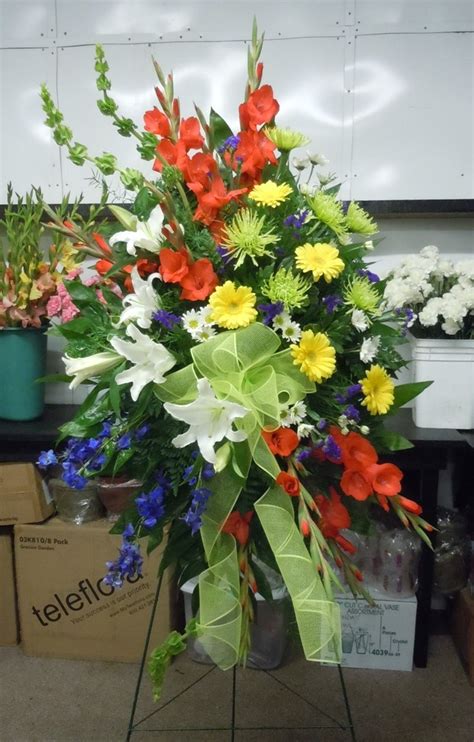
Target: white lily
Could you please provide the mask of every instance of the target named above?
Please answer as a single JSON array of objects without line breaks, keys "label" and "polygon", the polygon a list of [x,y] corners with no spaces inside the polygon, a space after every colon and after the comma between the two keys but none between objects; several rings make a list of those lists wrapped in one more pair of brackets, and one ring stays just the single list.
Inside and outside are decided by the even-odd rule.
[{"label": "white lily", "polygon": [[158,273],[153,273],[145,281],[141,278],[136,267],[131,272],[131,278],[134,291],[123,298],[123,303],[124,309],[120,315],[119,324],[130,322],[135,322],[140,327],[147,330],[151,325],[152,315],[160,306],[159,298],[153,286],[153,280],[157,278],[161,279]]},{"label": "white lily", "polygon": [[71,390],[76,388],[84,381],[102,375],[103,373],[117,365],[120,361],[120,356],[110,351],[106,351],[79,358],[72,358],[66,355],[62,358],[67,375],[74,377],[69,386]]},{"label": "white lily", "polygon": [[132,383],[130,393],[132,400],[136,402],[144,387],[151,382],[159,385],[165,381],[164,374],[176,364],[176,360],[163,344],[154,342],[151,338],[144,334],[134,325],[130,324],[127,328],[127,334],[136,342],[129,342],[117,337],[111,339],[111,344],[118,354],[131,362],[134,366],[117,374],[115,380],[118,385]]},{"label": "white lily", "polygon": [[126,242],[126,252],[133,256],[136,256],[136,248],[138,247],[153,253],[157,253],[160,249],[163,241],[162,226],[163,228],[163,213],[161,208],[158,204],[151,212],[149,218],[146,222],[137,221],[135,231],[124,231],[114,234],[110,239],[110,245],[112,246],[119,242]]},{"label": "white lily", "polygon": [[216,463],[216,453],[214,449],[215,444],[224,439],[236,442],[244,441],[248,435],[243,431],[237,431],[232,428],[233,421],[244,417],[250,411],[239,404],[217,399],[207,379],[199,379],[197,383],[198,393],[197,399],[191,403],[183,405],[168,403],[164,403],[165,410],[173,417],[189,424],[189,428],[186,432],[175,437],[172,442],[175,447],[182,448],[196,441],[204,459],[210,463]]}]

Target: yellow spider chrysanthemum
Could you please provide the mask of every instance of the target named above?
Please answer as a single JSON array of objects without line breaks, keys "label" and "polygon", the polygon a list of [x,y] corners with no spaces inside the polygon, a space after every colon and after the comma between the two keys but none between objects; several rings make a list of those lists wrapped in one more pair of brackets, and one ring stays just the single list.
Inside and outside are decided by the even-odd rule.
[{"label": "yellow spider chrysanthemum", "polygon": [[320,383],[325,379],[329,378],[334,372],[336,368],[336,355],[334,347],[332,347],[326,334],[322,333],[315,333],[311,330],[306,330],[302,334],[299,344],[290,346],[290,350],[294,360],[293,363],[300,367],[301,372],[305,374],[310,380]]},{"label": "yellow spider chrysanthemum", "polygon": [[275,208],[285,201],[292,192],[292,188],[287,183],[278,184],[273,181],[269,180],[254,187],[247,197],[260,205]]},{"label": "yellow spider chrysanthemum", "polygon": [[374,235],[378,230],[377,225],[366,211],[355,202],[351,202],[348,208],[346,216],[346,225],[351,232],[366,235]]},{"label": "yellow spider chrysanthemum", "polygon": [[329,244],[322,243],[311,244],[307,243],[302,246],[296,248],[296,266],[304,272],[312,272],[314,280],[316,281],[323,277],[327,283],[338,277],[344,269],[344,263],[340,257],[338,249]]},{"label": "yellow spider chrysanthemum", "polygon": [[281,152],[288,152],[296,148],[301,147],[309,143],[310,139],[302,133],[288,128],[272,127],[265,127],[263,132],[267,138],[271,140]]},{"label": "yellow spider chrysanthemum", "polygon": [[365,377],[359,381],[362,387],[362,391],[365,396],[362,405],[365,406],[371,415],[386,414],[394,401],[394,383],[385,369],[378,365],[372,365],[366,373]]},{"label": "yellow spider chrysanthemum", "polygon": [[257,317],[257,312],[255,308],[256,296],[252,290],[246,286],[237,287],[232,281],[226,281],[222,286],[218,286],[209,298],[209,304],[212,308],[212,321],[221,327],[228,329],[234,329],[248,326]]}]

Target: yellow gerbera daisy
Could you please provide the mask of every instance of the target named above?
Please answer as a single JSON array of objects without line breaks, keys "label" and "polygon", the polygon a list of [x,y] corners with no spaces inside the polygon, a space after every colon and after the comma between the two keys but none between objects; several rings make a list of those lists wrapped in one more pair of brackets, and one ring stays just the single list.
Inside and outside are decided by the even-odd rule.
[{"label": "yellow gerbera daisy", "polygon": [[232,281],[226,281],[222,286],[218,286],[209,298],[209,304],[212,308],[212,321],[226,329],[234,329],[248,326],[257,317],[257,312],[255,308],[256,296],[252,290],[246,286],[237,287]]},{"label": "yellow gerbera daisy", "polygon": [[270,180],[255,186],[249,194],[249,198],[260,205],[275,208],[285,201],[292,192],[292,188],[287,183],[278,184]]},{"label": "yellow gerbera daisy", "polygon": [[298,268],[304,272],[312,272],[314,280],[316,281],[323,277],[327,283],[338,277],[344,269],[344,263],[340,257],[338,249],[327,243],[321,243],[311,244],[307,243],[302,246],[296,248],[296,264]]},{"label": "yellow gerbera daisy", "polygon": [[311,330],[306,330],[302,334],[299,344],[290,346],[290,350],[294,360],[293,363],[300,367],[301,372],[305,374],[310,380],[320,383],[325,379],[329,378],[334,372],[336,368],[335,351],[334,347],[330,345],[327,335],[323,333],[315,333]]},{"label": "yellow gerbera daisy", "polygon": [[386,414],[394,402],[394,383],[385,369],[378,365],[372,365],[366,373],[365,377],[359,381],[362,387],[363,394],[365,395],[362,405],[365,406],[371,415]]}]

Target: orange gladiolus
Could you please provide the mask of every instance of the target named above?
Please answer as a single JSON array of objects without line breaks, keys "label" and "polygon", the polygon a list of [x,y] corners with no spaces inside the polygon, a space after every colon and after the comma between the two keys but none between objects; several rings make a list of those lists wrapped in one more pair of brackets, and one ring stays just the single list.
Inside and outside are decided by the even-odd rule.
[{"label": "orange gladiolus", "polygon": [[163,164],[160,158],[164,159],[168,165],[176,165],[181,171],[186,167],[188,158],[186,154],[186,150],[184,144],[181,142],[174,143],[167,139],[162,139],[156,148],[156,152],[161,156],[155,159],[153,167],[155,171],[161,172],[163,168]]},{"label": "orange gladiolus", "polygon": [[390,497],[399,493],[401,489],[401,479],[404,477],[402,471],[395,465],[391,463],[386,463],[382,464],[373,464],[366,469],[366,476],[373,489],[377,494]]},{"label": "orange gladiolus", "polygon": [[145,112],[144,117],[144,129],[149,132],[162,137],[169,137],[171,130],[169,121],[165,114],[160,111],[155,107],[153,109]]},{"label": "orange gladiolus", "polygon": [[295,431],[289,428],[280,427],[274,431],[270,432],[262,430],[262,435],[272,453],[287,457],[295,450],[299,443],[299,439]]},{"label": "orange gladiolus", "polygon": [[365,501],[373,492],[371,484],[364,476],[363,472],[356,469],[346,469],[343,474],[340,483],[341,488],[346,495],[350,496],[359,501]]},{"label": "orange gladiolus", "polygon": [[349,513],[346,508],[341,502],[341,498],[338,492],[332,487],[330,487],[330,499],[322,495],[317,495],[314,499],[320,514],[320,519],[318,525],[325,538],[333,538],[347,553],[355,553],[356,549],[353,544],[346,539],[340,534],[340,530],[349,528],[351,524],[351,519]]},{"label": "orange gladiolus", "polygon": [[338,437],[337,443],[341,449],[342,462],[346,468],[364,470],[369,466],[376,463],[378,459],[377,452],[370,442],[356,432],[352,432],[345,436]]},{"label": "orange gladiolus", "polygon": [[214,270],[212,263],[209,259],[203,258],[192,264],[185,276],[181,279],[180,283],[182,290],[179,298],[191,301],[201,301],[207,298],[214,290],[218,283],[218,277]]},{"label": "orange gladiolus", "polygon": [[104,253],[110,255],[112,254],[112,251],[105,239],[102,235],[96,232],[92,232],[92,235],[95,241]]},{"label": "orange gladiolus", "polygon": [[264,168],[269,163],[275,165],[277,161],[274,153],[276,148],[274,144],[261,132],[253,131],[244,131],[239,135],[240,141],[233,158],[234,168],[241,160],[241,173],[248,176],[253,179],[259,179]]},{"label": "orange gladiolus", "polygon": [[283,488],[288,495],[296,497],[299,496],[300,490],[300,485],[299,481],[295,476],[291,475],[286,472],[281,471],[277,477],[275,481]]},{"label": "orange gladiolus", "polygon": [[239,113],[242,130],[256,130],[257,126],[268,123],[275,117],[280,108],[279,104],[273,95],[273,88],[269,85],[265,85],[251,93],[246,102],[239,106]]},{"label": "orange gladiolus", "polygon": [[181,121],[179,131],[179,139],[184,145],[187,151],[191,149],[200,149],[204,143],[204,140],[201,134],[199,120],[195,117],[190,117]]},{"label": "orange gladiolus", "polygon": [[177,252],[169,248],[162,248],[159,254],[159,259],[160,263],[159,268],[163,281],[167,283],[178,283],[185,277],[189,270],[189,257],[186,251],[181,251]]},{"label": "orange gladiolus", "polygon": [[105,275],[108,271],[112,269],[113,265],[114,264],[110,261],[105,259],[102,259],[97,261],[95,265],[95,269],[99,275]]},{"label": "orange gladiolus", "polygon": [[421,515],[423,511],[421,506],[417,503],[412,500],[407,498],[403,496],[398,496],[398,504],[402,507],[409,512],[417,515]]},{"label": "orange gladiolus", "polygon": [[243,514],[237,511],[233,511],[228,517],[222,529],[222,532],[233,535],[241,546],[245,546],[248,541],[250,532],[250,522],[253,516],[253,511],[249,511]]}]

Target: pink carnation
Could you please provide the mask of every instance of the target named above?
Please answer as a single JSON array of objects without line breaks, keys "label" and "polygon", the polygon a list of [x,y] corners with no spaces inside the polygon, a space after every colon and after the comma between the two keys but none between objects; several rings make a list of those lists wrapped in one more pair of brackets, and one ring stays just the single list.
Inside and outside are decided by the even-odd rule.
[{"label": "pink carnation", "polygon": [[58,295],[51,297],[48,301],[46,308],[48,318],[52,318],[59,315],[61,311],[61,298]]}]

